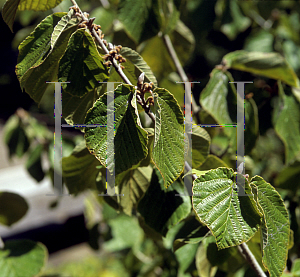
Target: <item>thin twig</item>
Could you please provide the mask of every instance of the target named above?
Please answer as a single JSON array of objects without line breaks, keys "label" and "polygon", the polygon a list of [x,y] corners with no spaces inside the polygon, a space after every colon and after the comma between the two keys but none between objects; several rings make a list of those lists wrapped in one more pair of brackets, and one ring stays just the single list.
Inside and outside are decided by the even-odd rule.
[{"label": "thin twig", "polygon": [[[188,82],[189,80],[182,66],[174,48],[171,40],[169,36],[167,34],[163,36],[163,39],[169,53],[174,63],[178,73],[180,77],[183,82]],[[197,114],[198,113],[200,109],[195,100],[192,94],[192,106],[193,114]]]},{"label": "thin twig", "polygon": [[246,260],[251,266],[259,277],[267,277],[263,270],[261,268],[259,264],[249,248],[248,247],[246,243],[243,243],[237,247],[239,251]]}]

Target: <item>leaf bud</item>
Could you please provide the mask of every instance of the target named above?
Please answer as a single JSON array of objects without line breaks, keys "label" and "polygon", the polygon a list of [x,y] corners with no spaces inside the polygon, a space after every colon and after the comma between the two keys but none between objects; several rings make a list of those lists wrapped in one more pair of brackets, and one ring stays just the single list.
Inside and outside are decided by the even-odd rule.
[{"label": "leaf bud", "polygon": [[138,78],[138,85],[142,86],[141,85],[143,84],[144,80],[145,73],[143,71]]}]

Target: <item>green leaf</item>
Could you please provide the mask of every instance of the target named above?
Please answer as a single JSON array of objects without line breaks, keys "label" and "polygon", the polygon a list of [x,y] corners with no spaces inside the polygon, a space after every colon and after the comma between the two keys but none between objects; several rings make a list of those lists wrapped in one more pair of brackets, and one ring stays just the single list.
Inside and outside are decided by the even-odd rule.
[{"label": "green leaf", "polygon": [[15,19],[17,9],[18,10],[22,10],[20,11],[26,10],[45,11],[53,8],[57,6],[63,0],[47,0],[37,1],[17,0],[7,0],[4,5],[2,11],[2,15],[4,20],[11,30],[13,33],[13,23]]},{"label": "green leaf", "polygon": [[0,192],[0,224],[3,224],[7,226],[10,226],[21,219],[23,217],[24,217],[28,210],[28,205],[25,199],[19,195],[14,193],[6,192]]},{"label": "green leaf", "polygon": [[71,82],[62,84],[62,87],[65,91],[73,96],[77,96],[82,97],[89,91],[101,85],[99,82],[105,82],[108,78],[108,72],[107,67],[103,65],[103,60],[98,51],[92,37],[86,29],[79,29],[70,38],[67,49],[59,64],[58,78],[60,82]]},{"label": "green leaf", "polygon": [[62,115],[68,124],[72,125],[77,124],[84,124],[85,118],[88,110],[93,107],[93,105],[98,97],[97,91],[96,87],[94,90],[91,90],[86,93],[83,97],[72,96],[72,95],[62,90]]},{"label": "green leaf", "polygon": [[[167,49],[162,37],[157,36],[149,40],[148,40],[144,48],[142,49],[141,54],[154,73],[158,80],[168,76],[172,72],[176,71],[175,65]],[[179,59],[182,65],[183,65],[189,60],[190,56],[194,49],[195,43],[195,39],[192,33],[188,27],[184,25],[183,21],[178,21],[175,30],[170,34],[170,38]]]},{"label": "green leaf", "polygon": [[294,275],[292,276],[299,277],[300,275],[300,260],[299,258],[294,260],[292,265],[291,272]]},{"label": "green leaf", "polygon": [[194,265],[195,256],[198,248],[198,245],[196,244],[186,244],[181,248],[177,250],[175,254],[179,264],[178,276],[192,276],[186,273],[191,270],[188,268],[191,267]]},{"label": "green leaf", "polygon": [[[242,14],[238,4],[238,0],[225,0],[225,6],[226,7],[221,7],[221,9],[223,13],[222,17],[220,30],[231,40],[235,39],[239,33],[244,32],[251,24],[251,20],[247,17],[246,17]],[[217,3],[216,8],[217,14],[218,12],[218,5]],[[224,1],[218,1],[219,3]]]},{"label": "green leaf", "polygon": [[119,15],[118,16],[128,34],[137,44],[144,40],[148,39],[156,35],[160,28],[160,18],[158,13],[159,11],[157,0],[147,0],[143,1],[127,0],[121,0],[120,3]]},{"label": "green leaf", "polygon": [[299,181],[300,177],[300,161],[295,161],[295,162],[287,167],[286,167],[277,175],[275,180],[275,184],[281,188],[286,189],[291,189],[295,194],[297,190],[300,185]]},{"label": "green leaf", "polygon": [[[186,217],[187,217],[191,210],[191,205],[187,190],[184,185],[182,181],[176,180],[172,185],[165,189],[163,178],[157,169],[154,169],[153,171],[150,185],[144,196],[140,201],[138,205],[138,210],[143,217],[147,225],[164,236],[170,228]],[[183,194],[187,196],[181,196],[177,194]]]},{"label": "green leaf", "polygon": [[60,3],[63,1],[61,0],[51,0],[33,1],[21,0],[18,8],[20,10],[28,10],[41,11],[45,11],[51,9],[55,7]]},{"label": "green leaf", "polygon": [[255,31],[250,34],[245,41],[244,50],[251,52],[259,51],[262,52],[272,52],[273,50],[274,35],[263,29],[259,29],[258,31]]},{"label": "green leaf", "polygon": [[34,66],[37,66],[42,63],[45,59],[49,52],[51,47],[50,45],[51,37],[56,25],[66,13],[56,13],[46,17],[43,21],[41,21],[31,34],[19,45],[18,63],[16,67],[16,74],[21,84],[21,82],[23,77],[26,72],[27,71]]},{"label": "green leaf", "polygon": [[95,20],[93,22],[94,24],[101,25],[101,29],[103,33],[107,33],[113,26],[114,21],[116,17],[115,12],[115,10],[105,8],[101,6],[93,9],[92,10],[90,13],[90,18],[91,18],[95,17]]},{"label": "green leaf", "polygon": [[66,15],[61,18],[61,19],[57,24],[54,29],[51,36],[51,48],[52,50],[58,38],[64,30],[68,27],[73,26],[79,23],[79,21],[76,16],[76,18],[71,18],[73,17],[75,13],[74,9],[71,9]]},{"label": "green leaf", "polygon": [[288,94],[284,93],[282,85],[279,82],[279,101],[277,101],[273,118],[275,129],[276,132],[285,145],[285,163],[290,164],[294,161],[300,159],[300,139],[299,141],[300,133],[300,104],[290,92],[286,89]]},{"label": "green leaf", "polygon": [[131,81],[132,78],[132,83],[135,84],[137,83],[137,80],[141,73],[145,73],[144,80],[146,82],[153,82],[154,85],[157,86],[157,81],[151,69],[139,54],[135,51],[127,47],[123,47],[120,52],[120,53],[127,61],[123,64],[125,67],[124,71],[126,75]]},{"label": "green leaf", "polygon": [[12,115],[9,119],[6,124],[4,130],[4,141],[7,146],[9,150],[9,156],[10,158],[15,155],[20,158],[26,153],[29,148],[30,144],[29,138],[28,137],[23,127],[20,118],[16,115]]},{"label": "green leaf", "polygon": [[[148,152],[147,145],[147,132],[142,127],[137,113],[136,100],[134,93],[136,93],[134,87],[129,85],[119,85],[114,92],[115,97],[114,101],[115,113],[115,166],[115,173],[116,175],[129,169],[132,168],[147,156]],[[113,153],[106,153],[107,145],[107,127],[85,127],[85,137],[87,146],[90,152],[95,155],[98,160],[112,172],[113,170],[113,164],[111,159],[106,165],[106,157]],[[107,125],[107,94],[103,94],[95,103],[92,109],[88,113],[84,124],[94,124]]]},{"label": "green leaf", "polygon": [[254,100],[250,98],[251,99],[245,100],[245,106],[244,104],[245,112],[245,131],[244,135],[245,151],[246,155],[249,154],[255,145],[259,132],[259,127],[258,110],[256,104]]},{"label": "green leaf", "polygon": [[201,166],[209,155],[210,145],[211,140],[209,135],[204,128],[202,128],[198,126],[193,125],[192,128],[192,168],[196,168],[200,166]]},{"label": "green leaf", "polygon": [[126,173],[116,188],[116,193],[123,195],[119,199],[119,204],[121,207],[123,212],[131,217],[133,208],[136,208],[139,201],[141,199],[148,188],[149,187],[152,173],[152,166],[146,167],[140,167]]},{"label": "green leaf", "polygon": [[[203,171],[213,169],[220,167],[228,167],[226,163],[222,160],[216,156],[214,155],[209,154],[207,158],[201,166],[197,168],[198,170]],[[197,174],[196,171],[195,173]]]},{"label": "green leaf", "polygon": [[96,179],[100,171],[97,167],[101,165],[94,155],[91,155],[86,147],[84,142],[74,148],[72,154],[68,157],[62,157],[62,172],[64,180],[70,194],[75,194],[75,195],[88,189],[97,189],[96,183]]},{"label": "green leaf", "polygon": [[184,154],[185,146],[184,137],[183,114],[177,102],[172,94],[166,90],[161,88],[157,88],[152,92],[154,93],[155,109],[155,126],[154,145],[152,155],[152,159],[156,166],[159,170],[163,177],[165,187],[167,187],[178,178],[184,169]]},{"label": "green leaf", "polygon": [[276,190],[260,176],[255,176],[250,180],[250,185],[257,196],[257,203],[264,216],[262,223],[262,239],[263,263],[270,273],[270,277],[280,276],[286,266],[287,254],[288,250],[290,229],[288,213],[282,199]]},{"label": "green leaf", "polygon": [[[126,62],[122,64],[125,68],[123,71],[128,78],[131,83],[135,85],[137,84],[138,76],[139,78],[140,74],[144,72],[145,76],[144,77],[144,81],[147,82],[153,82],[154,85],[157,86],[157,81],[151,69],[140,55],[135,51],[127,47],[123,47],[120,52],[121,55],[125,58],[126,58]],[[111,74],[110,75],[110,81],[118,82],[117,81],[123,82],[122,78],[119,75],[113,67]]]},{"label": "green leaf", "polygon": [[176,6],[176,5],[173,0],[159,0],[158,2],[159,6],[161,25],[162,25],[161,30],[163,34],[167,34],[171,32],[175,28],[176,24],[179,19],[180,15],[180,13]]},{"label": "green leaf", "polygon": [[178,249],[187,244],[197,244],[201,241],[202,241],[205,235],[207,234],[208,230],[205,226],[201,225],[198,220],[194,217],[193,217],[184,220],[184,224],[179,230],[175,236],[174,239],[173,245],[173,249],[174,253]]},{"label": "green leaf", "polygon": [[159,80],[163,78],[161,77],[167,76],[171,72],[176,71],[176,68],[170,55],[169,54],[167,49],[161,37],[155,36],[155,37],[149,40],[144,48],[141,53],[142,56],[146,62],[150,67],[157,78]]},{"label": "green leaf", "polygon": [[[27,70],[25,74],[19,77],[21,85],[34,101],[40,103],[41,100],[46,90],[50,84],[45,82],[56,81],[57,77],[58,65],[60,60],[64,53],[71,35],[77,28],[76,25],[65,30],[58,38],[54,47],[46,57],[40,64],[33,66]],[[50,48],[50,36],[48,42]]]},{"label": "green leaf", "polygon": [[218,269],[216,265],[212,265],[209,261],[207,255],[207,250],[210,244],[214,242],[216,242],[215,241],[214,237],[209,237],[204,239],[204,240],[199,246],[195,256],[196,260],[196,264],[198,275],[202,277],[212,277],[216,275],[217,269]]},{"label": "green leaf", "polygon": [[296,74],[286,61],[280,54],[276,53],[250,52],[239,50],[240,51],[235,51],[228,54],[223,57],[223,63],[229,68],[237,70],[244,71],[263,76],[276,80],[280,80],[288,85],[293,86],[299,88],[300,84]]},{"label": "green leaf", "polygon": [[224,168],[218,168],[209,171],[204,175],[199,176],[194,182],[193,189],[193,196],[192,200],[194,209],[201,222],[208,226],[215,237],[219,249],[235,246],[247,241],[255,234],[259,227],[261,216],[257,208],[247,180],[245,178],[245,192],[248,196],[238,196],[236,189],[236,176],[232,169]]},{"label": "green leaf", "polygon": [[[227,102],[228,94],[236,94],[236,90],[233,84],[229,84],[230,81],[233,81],[231,74],[228,72],[225,73],[221,70],[217,69],[213,69],[210,75],[210,79],[204,90],[200,93],[200,103],[203,108],[215,119],[217,123],[222,124],[232,124],[233,122],[230,116],[229,111],[229,107]],[[229,128],[225,128],[227,129],[231,132]]]},{"label": "green leaf", "polygon": [[43,172],[41,157],[43,152],[44,146],[45,145],[39,144],[31,151],[30,150],[29,156],[27,160],[25,165],[27,170],[32,177],[38,182],[42,181],[45,175],[44,170]]},{"label": "green leaf", "polygon": [[0,249],[0,271],[2,276],[9,277],[27,277],[38,276],[41,271],[42,271],[48,257],[48,253],[46,248],[43,244],[34,242],[29,240],[7,240],[3,249]]},{"label": "green leaf", "polygon": [[116,218],[109,220],[108,224],[111,228],[112,232],[112,239],[104,243],[104,249],[110,251],[119,251],[124,249],[129,248],[137,247],[141,242],[143,238],[143,233],[136,218],[134,217],[130,217],[123,214],[119,214]]}]

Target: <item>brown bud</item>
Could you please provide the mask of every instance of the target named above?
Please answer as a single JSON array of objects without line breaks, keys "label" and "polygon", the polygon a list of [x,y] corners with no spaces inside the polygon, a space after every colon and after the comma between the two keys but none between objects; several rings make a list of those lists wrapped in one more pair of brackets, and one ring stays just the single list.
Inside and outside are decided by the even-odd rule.
[{"label": "brown bud", "polygon": [[108,61],[103,64],[109,67],[112,65],[111,61]]},{"label": "brown bud", "polygon": [[120,66],[122,70],[126,68],[125,67],[121,65],[122,66]]},{"label": "brown bud", "polygon": [[147,100],[150,106],[151,104],[153,106],[154,105],[154,101],[152,96],[150,96],[150,98],[149,96]]}]

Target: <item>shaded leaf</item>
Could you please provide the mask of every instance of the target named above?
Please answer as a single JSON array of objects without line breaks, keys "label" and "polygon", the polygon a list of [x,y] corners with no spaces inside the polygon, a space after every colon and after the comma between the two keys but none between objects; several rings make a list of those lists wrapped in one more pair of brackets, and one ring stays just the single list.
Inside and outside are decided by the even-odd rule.
[{"label": "shaded leaf", "polygon": [[56,25],[66,13],[57,13],[50,15],[40,22],[34,30],[18,47],[19,51],[18,59],[18,63],[16,67],[16,74],[21,84],[22,79],[27,71],[34,66],[37,66],[43,62],[47,56],[49,52],[51,47],[50,45],[51,37]]},{"label": "shaded leaf", "polygon": [[28,205],[25,199],[19,195],[14,193],[8,192],[0,192],[0,223],[7,226],[10,226],[24,217],[28,210]]},{"label": "shaded leaf", "polygon": [[289,189],[296,193],[297,190],[300,185],[299,181],[300,179],[300,161],[295,161],[294,163],[283,169],[282,170],[276,177],[275,182],[275,184],[281,188],[285,189]]},{"label": "shaded leaf", "polygon": [[209,135],[204,128],[202,128],[198,126],[193,125],[192,128],[192,168],[196,168],[203,164],[207,157],[208,157],[210,148],[210,144],[211,140]]},{"label": "shaded leaf", "polygon": [[[115,173],[116,175],[129,169],[136,165],[147,156],[148,152],[147,145],[147,132],[142,127],[137,112],[136,104],[134,104],[135,96],[132,97],[135,92],[134,87],[129,85],[120,85],[114,90],[115,132],[115,154]],[[107,127],[85,127],[85,137],[87,146],[90,152],[95,155],[98,160],[112,172],[113,172],[113,160],[109,160],[107,165],[106,157],[111,155],[114,153],[107,153]],[[107,94],[103,94],[95,103],[92,109],[90,109],[85,120],[85,124],[98,124],[102,126],[107,126]]]},{"label": "shaded leaf", "polygon": [[84,142],[75,147],[71,155],[67,157],[62,157],[62,174],[66,185],[70,194],[75,194],[75,195],[88,189],[96,189],[96,179],[100,171],[97,167],[101,166],[99,162],[93,154],[91,156]]},{"label": "shaded leaf", "polygon": [[101,85],[99,82],[105,82],[108,78],[108,72],[107,67],[103,65],[103,60],[98,51],[91,35],[84,29],[79,29],[70,38],[66,51],[59,64],[58,78],[60,82],[71,82],[62,84],[62,87],[65,91],[73,96],[77,96],[82,97],[89,91]]},{"label": "shaded leaf", "polygon": [[178,249],[187,244],[197,244],[201,241],[202,241],[205,235],[207,234],[208,230],[205,226],[201,225],[198,220],[194,217],[193,217],[185,220],[184,219],[183,225],[179,230],[175,236],[174,239],[173,245],[173,249],[174,253]]},{"label": "shaded leaf", "polygon": [[[233,81],[231,74],[228,72],[224,73],[223,71],[218,69],[214,69],[211,73],[209,81],[205,88],[200,95],[200,103],[203,108],[215,119],[217,123],[222,124],[232,124],[236,122],[236,112],[234,122],[230,115],[230,110],[236,111],[236,108],[233,108],[232,104],[227,101],[228,98],[233,95],[236,95],[236,90],[234,84],[228,82]],[[229,136],[234,132],[236,134],[236,130],[232,128],[225,128],[224,132]]]},{"label": "shaded leaf", "polygon": [[45,174],[42,167],[42,162],[41,160],[44,147],[42,144],[39,144],[31,151],[30,152],[27,160],[25,165],[27,170],[34,179],[38,182],[39,182],[44,179]]},{"label": "shaded leaf", "polygon": [[132,214],[132,209],[137,207],[137,204],[144,194],[150,185],[150,181],[152,173],[152,166],[146,167],[140,167],[128,172],[122,179],[116,188],[117,194],[124,195],[119,198],[120,205],[124,213],[131,216]]},{"label": "shaded leaf", "polygon": [[197,168],[198,170],[203,171],[213,169],[220,167],[228,167],[226,163],[222,160],[216,156],[214,155],[209,154],[207,158],[201,166]]},{"label": "shaded leaf", "polygon": [[216,4],[216,10],[218,14],[220,12],[217,10],[222,10],[223,13],[221,23],[220,29],[230,40],[234,40],[237,36],[240,33],[246,30],[251,24],[251,20],[243,15],[239,7],[238,2],[237,0],[227,0],[223,1],[218,1],[218,2],[223,4],[225,1],[225,7],[220,7],[220,9],[218,9],[220,5]]},{"label": "shaded leaf", "polygon": [[207,277],[211,277],[215,276],[216,273],[218,268],[216,267],[218,266],[213,266],[209,261],[207,255],[207,249],[210,243],[216,242],[215,241],[214,237],[207,237],[199,246],[196,255],[196,263],[197,271],[199,276]]},{"label": "shaded leaf", "polygon": [[[167,49],[162,37],[156,36],[154,38],[150,39],[142,50],[141,54],[154,73],[158,80],[168,76],[172,72],[176,71],[175,65]],[[183,22],[179,20],[174,31],[169,35],[172,43],[179,59],[183,66],[188,60],[195,47],[195,39],[192,32],[190,30]]]},{"label": "shaded leaf", "polygon": [[[65,30],[58,38],[54,47],[47,56],[43,62],[28,69],[24,75],[19,80],[22,88],[25,88],[25,90],[30,96],[34,100],[39,103],[49,85],[47,82],[53,81],[57,81],[57,73],[60,60],[64,53],[71,35],[77,28],[76,25]],[[49,48],[50,46],[50,37],[49,39]]]},{"label": "shaded leaf", "polygon": [[123,24],[129,36],[137,43],[139,43],[144,40],[148,39],[157,34],[160,28],[160,18],[158,13],[159,9],[157,1],[155,0],[138,1],[132,0],[122,0],[120,3],[120,7],[118,17]]},{"label": "shaded leaf", "polygon": [[[172,185],[165,189],[164,182],[162,177],[157,169],[153,170],[153,171],[150,185],[144,196],[140,201],[138,205],[138,210],[143,217],[147,225],[149,225],[151,228],[165,236],[168,230],[173,226],[186,217],[190,213],[191,209],[190,196],[189,198],[187,190],[184,186],[183,182],[177,179]],[[183,194],[187,196],[181,196],[177,194]]]},{"label": "shaded leaf", "polygon": [[252,99],[247,99],[249,100],[245,100],[245,112],[244,110],[245,116],[245,131],[244,136],[245,150],[245,154],[248,155],[255,145],[259,132],[259,127],[258,110],[255,101]]},{"label": "shaded leaf", "polygon": [[299,141],[300,133],[300,104],[290,92],[286,89],[288,94],[284,93],[282,85],[279,82],[279,101],[277,101],[273,118],[275,129],[276,132],[285,145],[285,163],[290,164],[295,160],[300,158],[300,139]]},{"label": "shaded leaf", "polygon": [[10,158],[15,155],[20,158],[21,157],[26,153],[29,148],[30,144],[29,139],[23,127],[19,117],[16,115],[12,115],[6,123],[4,130],[4,141],[7,146],[9,150],[9,156]]},{"label": "shaded leaf", "polygon": [[62,115],[68,124],[72,125],[77,124],[84,124],[85,118],[88,110],[93,107],[93,105],[97,98],[98,98],[97,90],[96,88],[93,90],[91,90],[86,93],[83,97],[80,97],[74,96],[62,90]]},{"label": "shaded leaf", "polygon": [[240,51],[235,51],[228,54],[223,57],[223,62],[227,67],[238,70],[244,71],[263,76],[273,79],[280,80],[285,83],[291,86],[299,87],[299,80],[297,76],[293,70],[286,61],[280,54],[276,53],[250,52],[239,50]]},{"label": "shaded leaf", "polygon": [[256,176],[251,179],[250,184],[257,196],[257,203],[264,216],[262,223],[262,239],[263,261],[264,266],[268,269],[271,277],[280,276],[286,266],[287,255],[289,242],[290,229],[288,212],[280,196],[276,190],[260,176]]}]

